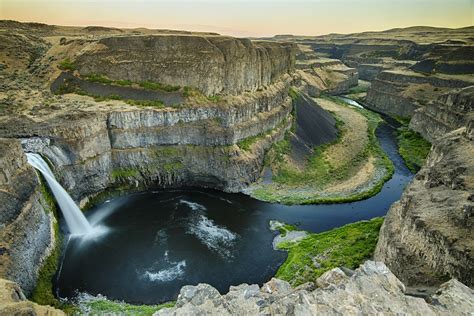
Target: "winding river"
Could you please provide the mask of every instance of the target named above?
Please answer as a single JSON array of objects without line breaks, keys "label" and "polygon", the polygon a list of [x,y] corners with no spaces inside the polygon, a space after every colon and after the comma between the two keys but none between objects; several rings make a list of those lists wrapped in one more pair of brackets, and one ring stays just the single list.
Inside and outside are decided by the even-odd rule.
[{"label": "winding river", "polygon": [[395,165],[395,173],[378,194],[368,199],[350,203],[323,205],[297,205],[291,206],[262,202],[241,194],[231,194],[205,189],[189,189],[150,191],[117,197],[100,204],[87,213],[88,221],[104,226],[109,231],[100,238],[87,240],[75,239],[67,240],[62,261],[55,281],[56,293],[59,297],[75,297],[78,293],[101,294],[111,299],[123,300],[130,303],[154,304],[175,299],[181,287],[188,284],[208,283],[225,293],[230,285],[262,283],[270,279],[287,256],[285,252],[273,250],[272,241],[275,235],[269,228],[269,220],[277,220],[298,225],[301,229],[313,232],[321,232],[350,223],[385,215],[392,203],[400,198],[404,188],[412,177],[398,153],[394,134],[395,122],[379,125],[376,134],[382,147]]}]

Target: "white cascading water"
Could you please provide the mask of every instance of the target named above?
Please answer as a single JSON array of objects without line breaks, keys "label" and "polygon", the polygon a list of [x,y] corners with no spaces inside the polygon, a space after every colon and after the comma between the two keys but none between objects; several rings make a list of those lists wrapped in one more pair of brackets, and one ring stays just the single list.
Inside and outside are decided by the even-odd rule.
[{"label": "white cascading water", "polygon": [[39,154],[33,153],[26,153],[29,164],[41,172],[48,184],[63,214],[71,234],[76,235],[82,235],[90,233],[94,230],[79,208],[66,191],[56,180],[51,170],[48,165]]}]

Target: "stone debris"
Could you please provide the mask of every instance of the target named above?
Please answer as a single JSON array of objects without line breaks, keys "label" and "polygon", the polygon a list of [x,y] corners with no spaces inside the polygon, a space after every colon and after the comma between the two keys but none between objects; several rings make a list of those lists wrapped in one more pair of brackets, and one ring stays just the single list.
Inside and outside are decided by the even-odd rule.
[{"label": "stone debris", "polygon": [[474,293],[471,289],[454,279],[443,284],[435,294],[424,299],[417,297],[406,295],[404,285],[382,262],[367,261],[354,271],[337,268],[330,270],[316,280],[317,288],[309,283],[293,289],[288,282],[273,278],[262,286],[242,284],[238,286],[231,286],[227,294],[221,295],[218,291],[208,284],[199,284],[195,286],[186,286],[182,288],[177,300],[175,307],[160,310],[153,315],[295,315],[439,315],[457,315],[474,313]]}]

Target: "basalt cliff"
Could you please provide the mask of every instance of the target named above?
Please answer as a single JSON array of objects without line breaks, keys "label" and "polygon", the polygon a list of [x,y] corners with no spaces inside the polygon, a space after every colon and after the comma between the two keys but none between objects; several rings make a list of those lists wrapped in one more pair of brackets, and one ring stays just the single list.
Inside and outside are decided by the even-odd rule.
[{"label": "basalt cliff", "polygon": [[[189,313],[232,314],[242,310],[253,314],[411,313],[442,314],[472,311],[472,251],[473,171],[472,74],[469,58],[473,46],[464,29],[456,32],[459,41],[438,44],[410,42],[400,48],[398,40],[380,43],[350,43],[350,39],[318,38],[297,39],[280,37],[275,41],[238,39],[216,34],[144,29],[127,30],[98,27],[75,28],[0,20],[0,277],[9,280],[0,282],[0,313],[22,310],[26,313],[60,313],[26,301],[35,288],[39,271],[60,241],[56,218],[44,184],[27,162],[25,152],[39,152],[53,168],[57,179],[81,207],[100,198],[110,191],[189,186],[209,187],[230,192],[240,192],[261,177],[267,151],[297,122],[290,87],[296,87],[314,97],[322,93],[340,94],[357,85],[359,77],[372,82],[365,100],[369,107],[391,115],[412,117],[410,126],[434,144],[426,164],[407,188],[400,201],[393,205],[382,228],[374,258],[385,263],[368,261],[355,271],[335,269],[303,287],[292,289],[287,283],[275,279],[261,287],[256,285],[232,287],[224,296],[208,285],[188,286],[182,289],[175,308],[161,310],[159,314],[182,314]],[[428,285],[441,289],[435,294],[413,295],[402,282],[410,286]],[[324,109],[312,105],[305,108],[306,117],[330,116]],[[324,125],[336,134],[333,118]],[[461,58],[454,62],[443,57],[447,53]],[[384,56],[395,49],[398,55]]]},{"label": "basalt cliff", "polygon": [[[88,36],[89,30],[79,30],[71,36],[68,29],[31,25],[40,29],[27,35],[22,24],[5,23],[1,36],[17,43],[27,42],[38,54],[23,60],[10,55],[26,54],[30,51],[4,51],[2,97],[3,103],[0,133],[2,139],[1,215],[2,223],[1,266],[2,276],[17,282],[28,295],[34,289],[38,269],[54,243],[54,218],[41,194],[42,188],[34,171],[26,162],[24,151],[40,153],[51,164],[58,179],[75,200],[83,205],[91,198],[109,189],[137,190],[154,187],[201,186],[236,192],[259,178],[265,154],[274,141],[281,139],[291,124],[292,103],[288,93],[294,68],[294,49],[292,43],[256,42],[210,34],[175,34],[161,33],[111,36],[111,29]],[[152,93],[180,102],[168,105],[164,102],[157,106],[131,105],[110,95],[108,89],[137,93],[139,98],[145,93]],[[78,83],[77,94],[63,93],[64,86]],[[91,75],[106,77],[112,84],[89,81]],[[139,83],[155,84],[166,88],[157,90],[142,88]],[[237,144],[252,139],[250,149],[244,150]],[[125,87],[115,84],[114,79],[135,83]],[[91,98],[97,90],[105,100],[100,102]],[[65,60],[74,67],[63,67]],[[174,89],[165,89],[172,84]]]}]

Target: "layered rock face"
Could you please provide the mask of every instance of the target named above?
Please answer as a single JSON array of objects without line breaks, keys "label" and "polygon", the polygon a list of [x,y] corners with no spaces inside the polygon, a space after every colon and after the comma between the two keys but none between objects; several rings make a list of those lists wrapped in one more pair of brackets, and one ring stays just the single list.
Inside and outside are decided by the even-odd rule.
[{"label": "layered rock face", "polygon": [[79,71],[82,75],[103,74],[112,79],[121,80],[130,80],[135,82],[150,81],[181,86],[188,86],[197,88],[207,95],[220,94],[238,94],[244,91],[254,91],[274,82],[283,75],[292,72],[294,68],[294,45],[262,41],[254,42],[247,39],[239,39],[221,36],[154,35],[149,36],[123,36],[104,38],[87,46],[76,59]]},{"label": "layered rock face", "polygon": [[[274,140],[280,139],[291,123],[290,116],[292,105],[288,93],[290,78],[287,77],[263,91],[233,99],[229,104],[219,107],[214,105],[191,108],[158,110],[130,108],[126,110],[113,110],[95,114],[82,113],[69,116],[68,120],[58,117],[45,124],[17,124],[9,130],[8,137],[22,137],[26,151],[39,152],[48,158],[55,167],[58,179],[77,201],[81,200],[116,185],[132,184],[140,187],[194,185],[213,187],[232,192],[237,192],[259,177],[265,152]],[[240,140],[256,136],[256,146],[250,151],[243,151],[236,145]]]},{"label": "layered rock face", "polygon": [[474,285],[474,259],[473,255],[474,245],[473,216],[474,204],[473,200],[474,184],[474,156],[473,127],[471,122],[468,126],[454,131],[436,141],[428,157],[425,165],[406,189],[400,201],[392,205],[383,224],[374,256],[376,260],[382,261],[403,281],[411,285],[422,284],[437,285],[451,278],[455,278],[469,286]]},{"label": "layered rock face", "polygon": [[[0,67],[0,76],[5,79],[0,86],[0,101],[6,104],[0,110],[0,225],[0,276],[18,283],[29,296],[36,283],[38,269],[54,244],[54,217],[48,210],[35,171],[27,165],[24,152],[38,152],[51,164],[57,179],[82,207],[91,198],[109,189],[138,190],[142,189],[187,186],[211,187],[231,192],[240,191],[260,176],[266,151],[276,141],[282,138],[291,125],[292,102],[288,94],[294,68],[294,45],[225,37],[216,35],[142,30],[138,36],[127,30],[62,28],[39,25],[30,28],[20,23],[12,23],[23,39],[28,39],[25,33],[30,32],[36,35],[32,44],[44,49],[33,60],[38,70],[26,65],[26,58],[20,59],[21,65],[14,65],[15,58],[6,59],[6,67]],[[181,102],[163,105],[130,105],[122,101],[97,102],[90,97],[74,94],[52,95],[50,85],[60,72],[57,63],[71,59],[78,71],[70,71],[70,75],[100,74],[119,80],[143,81],[180,86]],[[167,94],[165,90],[146,89],[135,84],[127,87],[109,85],[115,88],[129,89]],[[196,87],[209,96],[219,92],[219,97],[209,98],[194,89],[188,89],[197,95],[184,96],[184,86]],[[0,23],[0,35],[10,36],[10,23]],[[117,33],[124,33],[118,37],[111,36]],[[245,140],[247,146],[238,146]],[[134,98],[126,94],[123,99]]]},{"label": "layered rock face", "polygon": [[406,117],[411,117],[418,108],[427,106],[429,102],[435,100],[443,94],[454,88],[463,88],[474,84],[474,77],[468,76],[463,77],[443,75],[434,75],[428,76],[420,74],[407,70],[393,70],[381,72],[372,83],[367,95],[367,105],[377,111],[392,115]]},{"label": "layered rock face", "polygon": [[441,96],[435,101],[415,111],[414,115],[410,121],[410,128],[420,133],[423,137],[431,142],[435,141],[449,132],[463,126],[467,126],[469,121],[474,121],[474,86],[462,89],[458,89]]},{"label": "layered rock face", "polygon": [[30,294],[36,284],[37,272],[45,256],[49,253],[49,249],[54,243],[52,222],[53,215],[47,206],[40,192],[39,183],[34,170],[28,165],[19,141],[10,139],[0,139],[0,245],[0,276],[4,277],[19,283],[26,293]]},{"label": "layered rock face", "polygon": [[182,288],[177,300],[175,307],[160,310],[154,315],[298,315],[341,315],[404,314],[434,315],[470,313],[474,310],[474,294],[472,290],[454,279],[442,285],[435,295],[429,296],[426,301],[422,298],[405,295],[405,285],[397,279],[384,264],[379,262],[367,261],[355,271],[343,270],[338,268],[328,271],[316,280],[318,288],[308,283],[294,289],[285,281],[273,279],[262,286],[242,284],[238,286],[231,286],[228,293],[221,296],[218,291],[209,285],[186,286]]},{"label": "layered rock face", "polygon": [[299,48],[296,59],[296,72],[294,76],[294,85],[311,96],[316,97],[322,92],[333,94],[340,94],[348,91],[350,88],[358,85],[358,73],[356,69],[348,67],[339,60],[326,58],[318,56],[308,45],[298,45]]},{"label": "layered rock face", "polygon": [[454,29],[423,27],[411,27],[394,29],[378,32],[368,32],[349,34],[332,34],[312,37],[284,36],[276,36],[275,39],[280,40],[292,41],[311,46],[314,51],[323,56],[342,60],[345,64],[358,70],[361,80],[373,81],[379,73],[385,70],[410,68],[418,72],[427,73],[462,74],[473,74],[472,56],[473,52],[472,27]]}]

